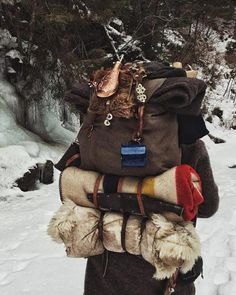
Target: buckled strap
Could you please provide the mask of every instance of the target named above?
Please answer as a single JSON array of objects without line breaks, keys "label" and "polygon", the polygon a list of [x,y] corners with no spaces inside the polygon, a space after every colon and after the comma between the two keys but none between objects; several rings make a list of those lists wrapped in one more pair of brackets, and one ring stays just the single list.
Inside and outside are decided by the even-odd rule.
[{"label": "buckled strap", "polygon": [[145,211],[142,199],[142,185],[143,181],[141,178],[138,183],[137,190],[137,199],[140,212],[142,216],[145,216],[145,214],[146,216]]},{"label": "buckled strap", "polygon": [[102,179],[103,175],[99,175],[96,180],[94,187],[93,196],[93,202],[96,208],[98,207],[97,197],[98,193],[99,186]]}]

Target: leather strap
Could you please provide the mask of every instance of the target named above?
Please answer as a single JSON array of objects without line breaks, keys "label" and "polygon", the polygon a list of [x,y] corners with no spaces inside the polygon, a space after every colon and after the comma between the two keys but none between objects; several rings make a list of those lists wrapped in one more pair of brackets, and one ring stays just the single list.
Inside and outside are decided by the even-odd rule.
[{"label": "leather strap", "polygon": [[179,268],[177,268],[175,272],[167,282],[166,287],[164,294],[165,295],[170,295],[174,293],[175,291],[176,283],[179,272]]},{"label": "leather strap", "polygon": [[[124,251],[127,252],[125,238],[126,227],[129,216],[128,212],[123,214],[123,219],[121,233],[121,245]],[[122,177],[120,177],[118,182],[117,189],[117,193],[122,193],[122,189],[123,183],[124,178]]]},{"label": "leather strap", "polygon": [[146,223],[148,219],[149,218],[146,217],[142,218],[140,229],[140,237],[141,235],[140,243],[142,241],[143,233],[146,227]]},{"label": "leather strap", "polygon": [[70,165],[72,162],[78,158],[80,158],[80,153],[77,153],[75,154],[66,161],[66,166],[65,164],[66,167]]},{"label": "leather strap", "polygon": [[100,183],[102,179],[103,175],[99,175],[96,180],[94,187],[93,196],[93,202],[96,208],[98,207],[97,197]]},{"label": "leather strap", "polygon": [[138,183],[137,190],[137,199],[140,212],[142,216],[146,216],[144,207],[142,199],[142,185],[143,181],[141,178]]},{"label": "leather strap", "polygon": [[138,111],[139,119],[138,130],[138,134],[137,134],[141,139],[143,135],[143,125],[144,109],[144,105],[140,105],[142,106],[139,106]]},{"label": "leather strap", "polygon": [[120,177],[115,175],[109,175],[105,174],[103,180],[103,186],[104,194],[116,193],[117,191],[118,184]]},{"label": "leather strap", "polygon": [[123,215],[123,219],[121,233],[121,245],[124,251],[127,252],[125,240],[125,235],[127,222],[129,217],[129,214],[125,213]]},{"label": "leather strap", "polygon": [[122,189],[124,178],[122,177],[120,177],[118,182],[117,189],[117,193],[122,193]]},{"label": "leather strap", "polygon": [[[125,212],[130,213],[136,215],[140,215],[140,210],[138,205],[137,207],[137,193],[119,193],[115,192],[101,193],[99,192],[97,197],[99,201],[98,205],[101,210],[110,211]],[[179,216],[183,216],[183,207],[178,205],[161,201],[155,198],[151,198],[146,195],[142,194],[142,202],[143,200],[146,216],[149,212],[156,213],[160,213],[169,211],[174,213]],[[93,193],[87,193],[87,197],[89,201],[93,202]],[[117,191],[117,184],[115,189]]]},{"label": "leather strap", "polygon": [[140,142],[142,140],[143,130],[143,125],[144,109],[144,104],[140,104],[142,105],[139,105],[138,110],[138,117],[137,128],[135,133],[133,137],[133,140],[136,141]]},{"label": "leather strap", "polygon": [[105,214],[104,210],[103,212],[102,210],[101,213],[98,223],[98,228],[97,226],[98,230],[98,234],[99,238],[103,243],[103,218]]}]

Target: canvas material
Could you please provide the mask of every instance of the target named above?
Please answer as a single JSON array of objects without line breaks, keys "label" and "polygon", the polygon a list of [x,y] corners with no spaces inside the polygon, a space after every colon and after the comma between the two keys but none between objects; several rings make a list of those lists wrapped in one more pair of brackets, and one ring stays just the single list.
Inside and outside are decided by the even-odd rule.
[{"label": "canvas material", "polygon": [[160,105],[150,103],[150,98],[157,88],[161,87],[166,79],[154,79],[152,80],[147,80],[145,86],[147,90],[148,101],[145,107],[144,115],[143,136],[142,144],[146,145],[147,151],[147,163],[145,167],[122,167],[121,162],[121,145],[126,144],[132,139],[137,128],[137,118],[132,118],[128,119],[115,117],[111,120],[111,125],[108,127],[103,124],[107,115],[96,115],[94,120],[94,114],[90,112],[87,113],[79,133],[78,138],[80,144],[81,162],[81,169],[97,171],[106,174],[124,175],[135,176],[142,176],[156,175],[162,173],[170,168],[180,164],[181,158],[181,153],[178,140],[178,127],[177,114],[168,112]]}]

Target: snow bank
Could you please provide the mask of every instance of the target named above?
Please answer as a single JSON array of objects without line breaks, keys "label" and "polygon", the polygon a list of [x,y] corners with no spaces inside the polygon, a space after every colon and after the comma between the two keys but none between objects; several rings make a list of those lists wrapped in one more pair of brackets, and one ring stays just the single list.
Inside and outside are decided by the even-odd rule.
[{"label": "snow bank", "polygon": [[46,114],[48,123],[46,126],[47,132],[53,136],[60,144],[52,144],[50,145],[44,142],[41,138],[25,129],[17,123],[17,115],[15,114],[22,112],[20,101],[12,87],[4,80],[0,82],[0,196],[8,195],[9,189],[13,187],[16,180],[20,177],[38,162],[44,162],[47,160],[57,161],[63,153],[67,145],[74,139],[74,133],[63,128],[56,120],[52,113]]},{"label": "snow bank", "polygon": [[28,168],[34,166],[35,162],[26,151],[24,147],[15,145],[11,145],[13,146],[4,147],[0,148],[0,190],[3,188],[11,187],[15,180],[19,178],[20,177],[22,177],[25,172],[28,171]]}]

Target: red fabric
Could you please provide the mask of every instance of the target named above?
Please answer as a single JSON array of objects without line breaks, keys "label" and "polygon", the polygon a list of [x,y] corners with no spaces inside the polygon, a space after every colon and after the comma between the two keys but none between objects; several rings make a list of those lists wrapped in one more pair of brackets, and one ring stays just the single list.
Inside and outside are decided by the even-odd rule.
[{"label": "red fabric", "polygon": [[177,200],[177,204],[178,204],[184,207],[184,212],[183,216],[185,220],[193,220],[197,213],[199,205],[204,202],[204,199],[201,193],[195,187],[192,181],[191,177],[191,173],[195,174],[199,181],[201,187],[201,181],[199,176],[197,173],[191,166],[187,165],[181,165],[176,167],[176,182]]}]

